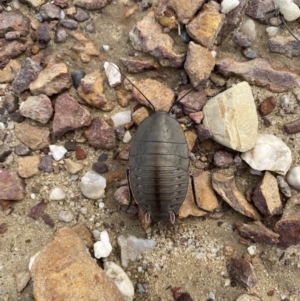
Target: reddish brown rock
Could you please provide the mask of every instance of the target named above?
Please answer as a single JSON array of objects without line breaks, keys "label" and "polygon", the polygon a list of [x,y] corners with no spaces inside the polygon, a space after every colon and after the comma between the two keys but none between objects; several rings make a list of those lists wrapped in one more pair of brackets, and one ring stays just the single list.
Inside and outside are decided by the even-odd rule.
[{"label": "reddish brown rock", "polygon": [[42,69],[39,64],[31,59],[31,58],[27,57],[25,60],[21,70],[17,74],[12,84],[13,90],[15,93],[19,94],[30,88],[29,87],[30,83],[34,81],[38,76]]},{"label": "reddish brown rock", "polygon": [[189,116],[191,119],[192,120],[197,124],[200,124],[204,116],[203,112],[201,111],[199,112],[197,112],[189,113]]},{"label": "reddish brown rock", "polygon": [[216,64],[220,73],[226,76],[233,75],[231,74],[241,77],[250,83],[260,86],[266,87],[270,90],[274,92],[283,92],[293,88],[299,86],[300,82],[300,78],[298,74],[290,70],[285,68],[281,68],[277,67],[270,63],[269,59],[261,58],[256,58],[250,61],[242,62],[238,62],[231,58],[224,58],[219,60],[218,60]]},{"label": "reddish brown rock", "polygon": [[28,215],[29,217],[35,219],[35,220],[39,218],[43,213],[48,203],[44,200],[42,200],[42,201],[30,208],[30,211]]},{"label": "reddish brown rock", "polygon": [[247,15],[263,23],[268,23],[269,19],[272,15],[268,13],[274,10],[275,6],[274,5],[274,1],[272,0],[251,0],[249,2],[245,12],[246,14]]},{"label": "reddish brown rock", "polygon": [[30,27],[30,19],[26,16],[19,10],[13,10],[8,12],[6,11],[1,12],[0,17],[0,38],[4,37],[5,33],[13,31],[19,31],[22,36],[26,36],[28,34]]},{"label": "reddish brown rock", "polygon": [[22,157],[18,158],[18,173],[20,177],[25,178],[29,178],[40,173],[40,171],[38,167],[40,163],[41,159],[40,155],[38,153],[37,155]]},{"label": "reddish brown rock", "polygon": [[275,96],[272,96],[268,97],[260,103],[259,108],[260,113],[264,116],[269,114],[273,111],[276,106],[276,101],[274,97]]},{"label": "reddish brown rock", "polygon": [[41,6],[40,11],[39,9],[39,14],[42,15],[44,21],[48,21],[56,19],[60,19],[60,8],[56,5],[52,3],[49,2]]},{"label": "reddish brown rock", "polygon": [[22,43],[16,40],[10,41],[8,41],[4,39],[0,39],[0,67],[1,69],[5,67],[11,59],[18,57],[21,54],[26,50],[26,46]]},{"label": "reddish brown rock", "polygon": [[58,26],[55,32],[55,37],[54,39],[55,43],[64,43],[66,40],[68,36],[67,32],[64,27]]},{"label": "reddish brown rock", "polygon": [[227,168],[231,165],[233,164],[233,154],[224,150],[218,150],[220,151],[216,151],[216,152],[214,155],[214,165],[217,167],[223,168]]},{"label": "reddish brown rock", "polygon": [[128,72],[135,73],[139,73],[144,72],[148,70],[156,70],[159,68],[159,64],[155,63],[157,62],[142,60],[121,58],[121,61],[124,65],[127,68]]},{"label": "reddish brown rock", "polygon": [[8,227],[7,223],[1,223],[0,226],[0,234],[3,234],[7,231]]},{"label": "reddish brown rock", "polygon": [[276,244],[279,242],[279,235],[272,231],[266,227],[259,221],[254,221],[254,222],[247,224],[246,224],[239,222],[235,223],[235,227],[239,230],[239,235],[245,238],[250,240],[255,243]]},{"label": "reddish brown rock", "polygon": [[30,83],[29,88],[33,94],[45,94],[49,96],[56,94],[62,91],[71,87],[72,85],[72,79],[68,69],[67,65],[63,63],[56,63],[58,64],[49,65],[42,71],[39,74],[36,80]]},{"label": "reddish brown rock", "polygon": [[25,188],[26,186],[24,181],[18,176],[16,172],[10,171],[6,169],[4,169],[0,167],[0,200],[19,201],[23,200],[25,197]]},{"label": "reddish brown rock", "polygon": [[35,299],[40,301],[53,300],[63,300],[76,301],[80,300],[91,301],[93,300],[102,301],[112,300],[117,301],[124,301],[124,299],[116,286],[108,279],[103,271],[94,260],[87,251],[85,244],[76,233],[69,228],[66,227],[59,230],[54,240],[43,249],[36,258],[31,269],[31,276],[33,280],[33,291]]},{"label": "reddish brown rock", "polygon": [[12,82],[15,78],[16,74],[20,71],[21,67],[19,63],[15,60],[9,60],[8,64],[1,70],[0,71],[0,83],[7,83]]},{"label": "reddish brown rock", "polygon": [[76,146],[75,155],[77,160],[82,160],[86,158],[87,156],[87,154],[83,148],[79,146]]},{"label": "reddish brown rock", "polygon": [[97,148],[106,150],[113,149],[116,145],[116,135],[114,129],[109,126],[104,120],[99,117],[96,117],[92,122],[91,126],[85,132],[85,134],[89,144]]},{"label": "reddish brown rock", "polygon": [[[135,83],[136,87],[144,94],[154,107],[156,111],[163,111],[168,112],[173,103],[175,96],[174,91],[169,88],[161,83],[155,80],[151,79],[141,80]],[[145,98],[138,90],[134,88],[132,95],[134,99],[147,106],[151,108],[151,106]]]},{"label": "reddish brown rock", "polygon": [[288,200],[284,209],[283,214],[280,220],[276,223],[275,228],[276,233],[280,234],[279,241],[279,247],[286,248],[292,245],[297,245],[300,241],[300,194],[296,194]]},{"label": "reddish brown rock", "polygon": [[104,7],[110,3],[111,3],[111,0],[76,0],[72,3],[76,6],[84,8],[88,10],[98,10]]},{"label": "reddish brown rock", "polygon": [[212,177],[212,184],[214,189],[222,198],[225,201],[235,210],[246,216],[247,216],[255,220],[260,220],[260,216],[256,209],[249,203],[243,193],[238,189],[236,185],[234,176],[229,176],[219,173],[214,173]]},{"label": "reddish brown rock", "polygon": [[184,90],[180,92],[178,96],[179,102],[182,105],[184,114],[187,115],[191,113],[198,112],[203,108],[207,101],[206,93],[203,89],[190,91],[190,89],[184,89]]},{"label": "reddish brown rock", "polygon": [[255,188],[252,199],[256,207],[260,212],[269,217],[274,215],[278,215],[282,213],[282,205],[276,178],[269,172],[267,170],[261,183]]},{"label": "reddish brown rock", "polygon": [[215,65],[215,60],[211,53],[205,48],[192,42],[190,42],[188,47],[186,60],[184,66],[184,67],[190,79],[191,83],[193,87],[204,86],[212,71]]},{"label": "reddish brown rock", "polygon": [[209,4],[205,4],[200,12],[186,27],[188,34],[196,41],[203,46],[211,50],[213,47],[218,34],[222,27],[225,20],[225,15],[219,13],[218,9],[214,5],[207,3]]},{"label": "reddish brown rock", "polygon": [[178,19],[181,23],[186,24],[192,19],[196,12],[199,11],[203,4],[204,4],[205,0],[188,0],[184,1],[180,0],[169,0],[167,4],[167,5],[175,11]]},{"label": "reddish brown rock", "polygon": [[38,127],[23,123],[16,123],[15,126],[15,134],[18,139],[32,150],[43,149],[49,146],[50,142],[49,138],[50,134],[49,129],[45,127]]},{"label": "reddish brown rock", "polygon": [[46,95],[42,94],[41,94],[37,96],[31,96],[27,98],[20,109],[20,114],[25,117],[35,120],[43,124],[45,124],[49,121],[52,116],[53,112],[51,101]]},{"label": "reddish brown rock", "polygon": [[198,137],[200,143],[202,143],[209,139],[211,139],[213,135],[212,134],[212,133],[209,128],[202,124],[200,124],[195,128],[197,129],[197,133]]},{"label": "reddish brown rock", "polygon": [[[269,41],[269,47],[271,52],[280,53],[288,57],[291,57],[300,56],[299,42],[293,37],[289,35],[278,35],[271,37]],[[298,39],[300,39],[300,35],[298,35]]]},{"label": "reddish brown rock", "polygon": [[300,119],[296,119],[298,120],[295,120],[291,122],[285,124],[284,127],[286,133],[289,134],[295,134],[300,132]]},{"label": "reddish brown rock", "polygon": [[237,282],[239,283],[246,288],[250,288],[255,286],[257,282],[256,276],[255,274],[254,267],[251,263],[246,260],[242,258],[238,258],[240,259],[232,259],[230,268],[229,273],[232,280]]},{"label": "reddish brown rock", "polygon": [[103,92],[103,78],[99,70],[97,70],[93,72],[86,75],[85,76],[85,77],[81,79],[80,84],[77,90],[80,97],[84,99],[88,104],[94,107],[96,107],[104,111],[110,111],[112,110],[114,106],[112,102],[108,101],[104,93]]},{"label": "reddish brown rock", "polygon": [[53,134],[56,136],[60,136],[64,134],[69,131],[75,130],[90,125],[91,121],[90,113],[87,109],[83,107],[73,98],[69,94],[65,93],[57,97],[55,104],[55,112],[52,126],[53,128]]},{"label": "reddish brown rock", "polygon": [[148,15],[144,17],[141,21],[137,22],[136,26],[130,31],[129,36],[133,46],[136,50],[145,52],[150,54],[157,58],[162,66],[179,67],[183,64],[185,58],[185,54],[179,54],[173,51],[173,46],[174,42],[171,37],[167,34],[163,33],[163,29],[156,21],[154,17],[154,13],[152,10]]},{"label": "reddish brown rock", "polygon": [[246,0],[240,0],[238,6],[227,14],[226,13],[226,18],[225,22],[220,31],[217,38],[217,44],[220,45],[226,39],[228,35],[238,27],[242,18],[244,9],[246,5],[249,2]]},{"label": "reddish brown rock", "polygon": [[51,38],[50,27],[49,23],[45,22],[42,22],[37,28],[35,33],[37,40],[38,44],[39,42],[39,47],[42,48],[46,47],[49,42],[50,42]]}]

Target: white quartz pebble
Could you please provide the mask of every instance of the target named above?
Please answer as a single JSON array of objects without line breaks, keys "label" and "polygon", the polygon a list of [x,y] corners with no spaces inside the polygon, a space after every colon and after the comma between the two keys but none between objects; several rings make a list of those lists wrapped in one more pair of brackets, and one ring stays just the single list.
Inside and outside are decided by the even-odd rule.
[{"label": "white quartz pebble", "polygon": [[105,62],[104,65],[105,72],[110,86],[113,87],[121,83],[121,73],[119,72],[119,68],[118,66],[114,64],[109,62]]},{"label": "white quartz pebble", "polygon": [[293,21],[300,17],[300,11],[299,7],[295,4],[293,0],[274,0],[275,5],[279,8],[280,12],[281,13],[282,13],[286,21]]},{"label": "white quartz pebble", "polygon": [[59,201],[65,199],[66,195],[66,193],[59,187],[55,187],[50,193],[49,199],[55,201]]},{"label": "white quartz pebble", "polygon": [[292,162],[292,158],[291,151],[285,143],[279,138],[273,135],[269,134],[258,134],[256,143],[253,149],[243,153],[240,157],[249,164],[253,169],[263,171],[261,170],[266,170],[273,171],[281,175],[285,175],[289,169]]},{"label": "white quartz pebble", "polygon": [[256,33],[255,24],[253,20],[249,19],[243,24],[243,26],[241,28],[241,32],[245,35],[249,36],[251,39],[251,41],[254,41],[256,37]]},{"label": "white quartz pebble", "polygon": [[98,200],[96,199],[103,198],[105,194],[106,183],[106,179],[100,175],[92,171],[89,171],[85,173],[85,174],[81,179],[80,187],[82,194],[88,198]]},{"label": "white quartz pebble", "polygon": [[131,121],[131,111],[122,111],[124,112],[119,112],[113,115],[111,118],[113,120],[115,128],[116,127],[117,127],[125,124]]},{"label": "white quartz pebble", "polygon": [[298,191],[300,191],[300,166],[296,166],[296,167],[291,168],[288,173],[286,179],[287,182],[290,186]]},{"label": "white quartz pebble", "polygon": [[123,138],[123,142],[125,143],[129,143],[130,142],[132,137],[131,136],[130,132],[128,131],[126,131]]},{"label": "white quartz pebble", "polygon": [[106,275],[111,281],[115,283],[115,284],[118,288],[123,296],[125,301],[132,301],[134,296],[134,288],[132,283],[123,269],[119,266],[113,262],[109,261],[108,261],[104,263],[104,270]]},{"label": "white quartz pebble", "polygon": [[266,32],[268,33],[269,37],[271,37],[277,35],[280,31],[279,27],[269,26],[271,27],[266,28]]},{"label": "white quartz pebble", "polygon": [[57,161],[61,160],[67,152],[67,148],[66,150],[65,147],[56,145],[50,145],[49,148],[52,154],[52,157]]},{"label": "white quartz pebble", "polygon": [[223,14],[227,14],[228,13],[239,5],[239,0],[223,0],[221,4],[221,11]]},{"label": "white quartz pebble", "polygon": [[62,211],[59,213],[58,220],[60,221],[67,222],[71,222],[73,220],[74,216],[70,210],[65,210],[67,211]]},{"label": "white quartz pebble", "polygon": [[97,259],[105,257],[108,257],[112,250],[112,246],[109,240],[108,232],[106,231],[102,231],[100,234],[100,241],[97,241],[94,245],[94,254]]}]

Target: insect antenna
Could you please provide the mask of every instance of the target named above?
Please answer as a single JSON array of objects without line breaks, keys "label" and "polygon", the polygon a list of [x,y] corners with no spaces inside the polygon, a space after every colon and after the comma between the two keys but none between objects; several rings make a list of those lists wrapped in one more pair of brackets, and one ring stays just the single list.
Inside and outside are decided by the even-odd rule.
[{"label": "insect antenna", "polygon": [[142,95],[146,100],[149,104],[155,113],[156,111],[152,103],[151,102],[137,86],[136,88],[136,85],[119,69],[121,68],[117,68],[116,65],[110,62],[108,62],[110,66],[112,66],[119,72],[120,72],[121,75],[127,79],[125,80],[128,80],[130,84],[132,84],[133,87],[138,90],[138,92],[142,94]]},{"label": "insect antenna", "polygon": [[283,15],[281,14],[279,14],[281,20],[286,28],[293,37],[299,42],[300,42],[300,40],[298,38],[292,31],[287,24],[285,19]]}]

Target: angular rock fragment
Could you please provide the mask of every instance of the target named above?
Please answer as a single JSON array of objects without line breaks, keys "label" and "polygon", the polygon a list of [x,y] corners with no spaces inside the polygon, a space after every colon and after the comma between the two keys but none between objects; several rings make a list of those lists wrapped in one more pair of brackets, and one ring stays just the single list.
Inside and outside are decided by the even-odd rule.
[{"label": "angular rock fragment", "polygon": [[268,217],[270,217],[274,215],[278,215],[282,213],[282,205],[281,201],[278,187],[276,179],[271,173],[267,171],[264,176],[262,182],[258,184],[253,193],[252,199],[256,207],[262,213]]},{"label": "angular rock fragment", "polygon": [[260,220],[260,216],[258,212],[247,200],[243,193],[238,189],[236,185],[234,176],[229,176],[219,173],[213,173],[212,178],[212,185],[214,189],[222,198],[224,200],[235,210],[246,216],[247,216],[255,220]]},{"label": "angular rock fragment", "polygon": [[246,14],[247,15],[263,23],[268,23],[271,14],[267,14],[275,9],[274,2],[273,0],[253,0],[249,2],[245,12]]},{"label": "angular rock fragment", "polygon": [[67,65],[63,63],[56,63],[58,64],[49,65],[42,71],[39,74],[36,80],[30,83],[29,88],[33,94],[45,94],[49,96],[56,94],[62,91],[71,87],[72,85],[72,79],[68,69]]},{"label": "angular rock fragment", "polygon": [[211,130],[206,126],[202,124],[200,124],[195,128],[197,129],[197,133],[198,137],[200,143],[202,143],[208,140],[209,139],[211,139],[213,135],[212,134]]},{"label": "angular rock fragment", "polygon": [[49,23],[45,22],[43,23],[41,23],[37,28],[35,34],[38,44],[39,47],[41,48],[45,48],[50,41],[51,39],[50,27]]},{"label": "angular rock fragment", "polygon": [[91,257],[87,251],[86,246],[77,234],[69,228],[66,227],[59,230],[53,241],[42,250],[36,258],[31,269],[31,276],[33,280],[33,291],[35,299],[40,301],[51,300],[61,300],[66,299],[70,301],[84,300],[89,301],[96,300],[103,301],[108,300],[125,301],[117,287],[106,277],[104,272]]},{"label": "angular rock fragment", "polygon": [[232,259],[231,265],[229,271],[231,279],[239,283],[246,288],[250,288],[255,286],[257,282],[257,279],[255,274],[254,267],[251,263],[246,260],[242,258],[238,258],[240,259]]},{"label": "angular rock fragment", "polygon": [[0,37],[3,38],[7,32],[18,31],[22,36],[26,36],[29,32],[30,26],[30,19],[26,16],[19,10],[14,10],[10,11],[2,11],[0,15]]},{"label": "angular rock fragment", "polygon": [[29,217],[34,219],[36,220],[42,215],[44,211],[47,206],[48,203],[44,200],[41,201],[41,202],[36,205],[32,207],[31,207],[30,211],[28,215]]},{"label": "angular rock fragment", "polygon": [[203,125],[207,126],[212,131],[213,139],[221,144],[238,151],[244,152],[253,148],[256,142],[258,125],[258,120],[256,108],[251,88],[247,82],[242,82],[210,99],[203,108],[204,117],[203,121]]},{"label": "angular rock fragment", "polygon": [[228,168],[233,162],[233,154],[228,152],[224,150],[218,150],[214,155],[214,165],[218,167],[224,168]]},{"label": "angular rock fragment", "polygon": [[90,17],[89,11],[88,13],[87,11],[82,9],[83,8],[78,7],[75,15],[73,16],[75,20],[79,22],[83,22],[89,19]]},{"label": "angular rock fragment", "polygon": [[39,166],[41,158],[39,154],[36,155],[23,157],[18,158],[18,174],[23,178],[27,178],[31,177],[40,173],[38,166]]},{"label": "angular rock fragment", "polygon": [[14,273],[15,280],[16,284],[16,288],[17,292],[22,292],[23,290],[27,285],[30,279],[30,274],[28,270],[24,270]]},{"label": "angular rock fragment", "polygon": [[[271,52],[280,53],[288,57],[291,57],[300,56],[299,42],[293,37],[289,35],[288,36],[284,35],[278,35],[271,37],[269,41],[269,47]],[[300,36],[298,36],[298,39],[300,39]]]},{"label": "angular rock fragment", "polygon": [[141,255],[147,251],[152,249],[155,247],[156,243],[154,240],[150,239],[141,239],[129,234],[122,234],[124,235],[120,235],[117,239],[119,247],[120,245],[121,251],[121,262],[123,267],[127,267],[129,263],[129,261],[135,261],[139,259]]},{"label": "angular rock fragment", "polygon": [[5,67],[1,70],[0,71],[0,83],[7,83],[12,82],[15,78],[17,73],[20,71],[21,67],[19,63],[15,60],[11,59]]},{"label": "angular rock fragment", "polygon": [[186,24],[190,21],[196,13],[198,11],[199,11],[203,4],[204,4],[205,0],[187,0],[183,2],[184,1],[178,0],[169,0],[167,4],[167,6],[174,10],[176,13],[178,19],[181,23]]},{"label": "angular rock fragment", "polygon": [[52,116],[53,110],[52,106],[51,101],[46,95],[42,94],[41,94],[37,96],[29,96],[23,104],[21,108],[20,109],[20,113],[22,116],[30,118],[39,122],[43,124],[45,124],[49,121]]},{"label": "angular rock fragment", "polygon": [[89,144],[97,148],[107,150],[114,148],[116,145],[116,135],[114,129],[109,126],[106,121],[105,121],[99,117],[96,117],[92,122],[91,126],[85,132],[85,134]]},{"label": "angular rock fragment", "polygon": [[124,65],[130,73],[139,73],[144,72],[148,70],[155,70],[159,69],[159,64],[155,63],[157,62],[143,60],[131,59],[121,58],[121,60]]},{"label": "angular rock fragment", "polygon": [[250,240],[255,243],[263,243],[272,245],[273,244],[277,244],[279,241],[279,235],[266,227],[259,221],[254,221],[254,222],[247,224],[240,222],[235,223],[235,227],[239,230],[239,235],[245,238]]},{"label": "angular rock fragment", "polygon": [[15,93],[19,94],[30,88],[29,87],[30,83],[34,81],[38,76],[38,75],[42,70],[42,69],[39,64],[31,59],[31,58],[27,57],[25,60],[21,70],[17,74],[12,84],[13,90]]},{"label": "angular rock fragment", "polygon": [[282,248],[286,248],[292,245],[297,245],[300,241],[300,194],[296,194],[288,200],[285,206],[281,219],[276,223],[275,228],[276,233],[280,234],[278,246]]},{"label": "angular rock fragment", "polygon": [[51,155],[47,155],[41,158],[41,162],[38,167],[39,169],[40,170],[41,170],[48,173],[52,173],[54,170],[53,163],[53,159]]},{"label": "angular rock fragment", "polygon": [[281,192],[285,197],[290,198],[291,196],[291,190],[288,184],[284,178],[285,177],[279,176],[276,177],[276,178],[279,188]]},{"label": "angular rock fragment", "polygon": [[217,40],[217,44],[220,45],[225,40],[228,35],[238,27],[242,18],[244,9],[246,5],[249,2],[246,0],[241,0],[239,1],[239,5],[227,14],[226,15],[226,19],[218,35]]},{"label": "angular rock fragment", "polygon": [[177,99],[178,99],[180,104],[182,105],[184,114],[187,115],[191,113],[198,112],[203,108],[207,101],[206,93],[203,89],[190,91],[190,89],[183,89],[178,95]]},{"label": "angular rock fragment", "polygon": [[10,41],[5,40],[7,39],[0,39],[0,66],[1,70],[3,68],[9,63],[10,59],[16,58],[26,50],[26,46],[22,43],[16,40]]},{"label": "angular rock fragment", "polygon": [[31,149],[34,150],[43,149],[49,146],[50,142],[49,138],[50,134],[49,129],[44,127],[40,127],[34,126],[28,124],[20,123],[22,124],[16,123],[15,126],[15,134],[18,139],[27,146]]},{"label": "angular rock fragment", "polygon": [[[146,79],[135,82],[136,87],[149,99],[151,103],[154,107],[156,111],[161,111],[168,112],[172,105],[175,97],[174,91],[157,81],[152,79]],[[145,98],[137,89],[133,88],[132,97],[139,102],[151,108],[150,104]]]},{"label": "angular rock fragment", "polygon": [[114,106],[112,102],[108,101],[104,93],[103,92],[103,78],[99,70],[97,70],[84,76],[81,80],[79,86],[77,90],[80,97],[84,99],[89,105],[96,107],[104,111],[110,111],[112,110]]},{"label": "angular rock fragment", "polygon": [[104,7],[110,3],[111,3],[111,0],[76,0],[72,3],[76,6],[84,8],[88,10],[98,10]]},{"label": "angular rock fragment", "polygon": [[23,180],[18,176],[16,172],[10,171],[7,170],[0,167],[0,200],[19,201],[23,200],[25,197],[25,188],[26,186],[24,180]]},{"label": "angular rock fragment", "polygon": [[188,34],[196,41],[203,46],[211,50],[213,47],[218,34],[221,29],[226,18],[224,14],[220,14],[217,8],[213,5],[208,3],[209,4],[205,4],[200,12],[186,27]]},{"label": "angular rock fragment", "polygon": [[64,159],[65,165],[66,168],[69,173],[74,174],[78,173],[79,171],[83,169],[83,164],[73,161],[70,159]]},{"label": "angular rock fragment", "polygon": [[66,132],[78,129],[82,127],[89,126],[91,122],[90,114],[88,110],[80,105],[77,101],[68,94],[64,93],[57,98],[55,104],[55,112],[52,126],[53,128],[53,134],[56,136],[60,136],[65,134]]},{"label": "angular rock fragment", "polygon": [[173,46],[174,42],[170,36],[164,33],[162,28],[156,21],[154,17],[154,12],[152,11],[134,26],[135,27],[130,31],[129,36],[133,46],[136,50],[145,52],[150,54],[157,58],[162,66],[179,67],[183,64],[185,58],[185,54],[178,54],[173,51]]},{"label": "angular rock fragment", "polygon": [[211,53],[205,48],[192,42],[190,42],[188,47],[186,60],[184,66],[184,67],[190,79],[192,86],[196,88],[198,86],[202,85],[204,86],[212,71],[215,65],[215,60]]},{"label": "angular rock fragment", "polygon": [[291,151],[285,143],[279,138],[273,135],[269,134],[258,134],[256,142],[254,148],[242,154],[241,158],[249,164],[253,169],[262,171],[265,170],[273,171],[284,176],[290,168],[292,161],[292,156]]},{"label": "angular rock fragment", "polygon": [[56,19],[60,19],[60,13],[61,9],[56,5],[52,3],[49,2],[41,6],[39,13],[42,16],[43,20],[48,21]]},{"label": "angular rock fragment", "polygon": [[219,72],[226,76],[233,75],[231,74],[241,77],[245,80],[256,85],[266,87],[273,92],[283,92],[298,86],[300,85],[300,78],[298,74],[288,69],[284,68],[280,68],[273,65],[268,59],[262,58],[256,58],[250,61],[242,62],[238,62],[231,58],[224,58],[217,61],[216,65],[218,68]]},{"label": "angular rock fragment", "polygon": [[300,119],[296,119],[298,120],[295,120],[291,122],[285,124],[284,127],[286,133],[289,134],[295,134],[300,132]]}]

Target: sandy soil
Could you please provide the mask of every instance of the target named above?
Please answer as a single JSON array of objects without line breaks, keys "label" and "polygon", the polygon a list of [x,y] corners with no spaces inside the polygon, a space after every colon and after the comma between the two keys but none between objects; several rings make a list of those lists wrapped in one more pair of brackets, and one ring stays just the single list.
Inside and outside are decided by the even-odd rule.
[{"label": "sandy soil", "polygon": [[[233,301],[246,290],[239,285],[227,285],[229,260],[223,256],[223,247],[227,245],[234,246],[237,258],[247,254],[247,246],[252,243],[243,241],[233,229],[234,222],[250,220],[229,209],[218,219],[189,217],[173,225],[162,223],[153,224],[146,232],[141,229],[138,221],[118,208],[113,198],[114,185],[107,191],[104,209],[100,210],[94,201],[85,199],[80,192],[77,181],[71,181],[67,171],[56,174],[41,173],[38,177],[27,179],[27,196],[23,201],[16,204],[12,214],[7,216],[0,212],[0,221],[8,223],[8,231],[0,237],[0,300],[27,301],[34,300],[31,281],[22,293],[17,293],[13,273],[27,268],[30,257],[40,250],[53,239],[58,229],[66,225],[57,219],[59,212],[70,209],[77,218],[69,226],[82,222],[91,230],[108,230],[114,248],[110,259],[120,265],[120,256],[116,241],[117,236],[125,231],[140,237],[151,237],[157,241],[157,246],[153,251],[146,254],[138,262],[132,263],[126,271],[133,283],[148,283],[148,292],[136,295],[136,301],[165,300],[173,300],[170,287],[180,286],[183,291],[189,292],[195,301],[207,300],[210,292],[215,294],[216,300]],[[258,281],[256,286],[248,291],[256,294],[266,301],[290,300],[300,300],[300,246],[293,246],[284,251],[274,247],[256,243],[257,250],[254,261]],[[128,19],[124,19],[126,8],[120,1],[116,1],[100,11],[91,12],[92,18],[96,25],[97,29],[95,34],[87,34],[97,45],[100,50],[105,43],[112,49],[107,53],[103,52],[106,59],[121,66],[120,57],[128,57],[129,52],[133,50],[128,35],[136,22],[150,10],[154,8],[154,5],[146,11],[138,11]],[[281,138],[293,151],[293,165],[299,164],[299,135],[286,135],[283,131],[283,124],[299,117],[298,103],[292,93],[275,93],[256,87],[252,87],[255,98],[262,100],[268,96],[275,95],[278,105],[269,118],[273,125],[267,128],[259,116],[259,132],[274,134]],[[45,211],[56,221],[53,230],[40,219],[36,221],[28,217],[29,210],[43,198],[47,199],[52,188],[58,186],[63,186],[68,195],[65,201],[50,203]],[[279,65],[299,70],[300,62],[297,58],[292,59],[269,52],[267,35],[265,31],[266,26],[256,23],[258,34],[252,48],[256,51],[259,57],[267,57]],[[64,52],[71,71],[83,70],[87,73],[99,68],[103,71],[103,62],[96,59],[84,65],[71,49],[74,41],[70,36],[66,43],[58,46],[52,42],[44,52]],[[166,74],[168,78],[162,82],[172,88],[179,87],[181,69],[163,68],[159,72]],[[220,48],[216,48],[218,58],[232,54],[238,60],[245,60],[228,38]],[[80,175],[91,169],[91,166],[102,152],[83,143],[82,147],[87,151],[89,157],[83,162],[85,166]],[[237,179],[239,187],[244,191],[261,179],[248,173]],[[282,94],[290,96],[290,106],[297,114],[282,114],[279,102]],[[108,152],[109,156],[108,164],[111,171],[125,171],[125,167],[112,159],[112,153]],[[185,51],[186,46],[177,35],[176,31],[170,34],[175,39],[177,51]],[[100,115],[107,117],[122,109],[117,104],[113,112],[105,113],[90,108],[93,116]],[[116,100],[115,91],[106,84],[105,91],[108,98]],[[22,10],[33,19],[35,12],[22,4]],[[157,76],[158,72],[148,72],[135,76],[139,78]],[[16,170],[16,155],[12,154],[13,158],[10,168]],[[19,143],[14,136],[9,146],[13,147]],[[83,137],[83,131],[76,131],[76,139]],[[87,215],[80,214],[81,207],[87,208]],[[126,149],[127,145],[120,143],[118,149]],[[145,54],[139,53],[138,58],[149,57]],[[36,195],[35,199],[30,198],[32,193]],[[79,29],[83,32],[84,22]],[[20,57],[18,61],[23,62],[24,57]],[[298,24],[292,24],[295,30]]]}]

